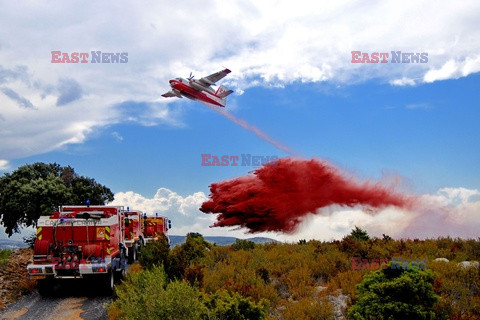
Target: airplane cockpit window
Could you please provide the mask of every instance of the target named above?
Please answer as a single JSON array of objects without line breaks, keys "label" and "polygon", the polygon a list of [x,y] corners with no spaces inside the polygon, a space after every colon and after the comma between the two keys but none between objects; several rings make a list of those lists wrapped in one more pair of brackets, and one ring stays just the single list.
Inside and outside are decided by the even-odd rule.
[{"label": "airplane cockpit window", "polygon": [[181,82],[182,82],[182,78],[176,78],[176,80],[180,81]]}]

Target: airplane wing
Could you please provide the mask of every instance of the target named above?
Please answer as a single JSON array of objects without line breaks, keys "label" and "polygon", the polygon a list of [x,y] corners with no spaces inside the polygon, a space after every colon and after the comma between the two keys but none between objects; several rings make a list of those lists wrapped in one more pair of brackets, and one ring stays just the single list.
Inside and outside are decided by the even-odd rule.
[{"label": "airplane wing", "polygon": [[201,83],[207,86],[213,85],[218,81],[223,78],[229,73],[232,72],[228,69],[224,69],[224,70],[217,72],[208,76],[202,78],[198,80]]},{"label": "airplane wing", "polygon": [[170,91],[161,95],[164,97],[177,97],[182,98],[182,96],[172,91]]}]

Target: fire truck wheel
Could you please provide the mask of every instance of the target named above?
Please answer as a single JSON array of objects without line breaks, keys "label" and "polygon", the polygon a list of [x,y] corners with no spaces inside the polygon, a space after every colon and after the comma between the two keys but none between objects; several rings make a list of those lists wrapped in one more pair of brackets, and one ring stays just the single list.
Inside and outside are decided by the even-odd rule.
[{"label": "fire truck wheel", "polygon": [[104,277],[104,286],[105,294],[107,295],[109,295],[113,294],[115,281],[114,280],[114,275],[112,270],[110,270]]},{"label": "fire truck wheel", "polygon": [[128,260],[129,264],[131,264],[137,260],[137,251],[136,246],[133,246],[129,248],[128,256]]},{"label": "fire truck wheel", "polygon": [[45,297],[52,296],[54,291],[54,279],[52,279],[46,278],[48,279],[44,279],[38,280],[37,288],[40,295]]},{"label": "fire truck wheel", "polygon": [[125,279],[126,273],[125,269],[121,269],[120,271],[116,271],[115,274],[115,281],[116,283],[120,283],[121,281]]}]

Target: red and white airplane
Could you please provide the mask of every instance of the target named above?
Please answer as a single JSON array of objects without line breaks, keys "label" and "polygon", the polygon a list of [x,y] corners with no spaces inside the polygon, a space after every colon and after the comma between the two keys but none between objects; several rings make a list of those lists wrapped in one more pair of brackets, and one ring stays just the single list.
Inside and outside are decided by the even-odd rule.
[{"label": "red and white airplane", "polygon": [[180,98],[185,97],[194,100],[213,104],[224,108],[226,104],[226,97],[233,92],[220,84],[216,92],[211,86],[231,72],[228,68],[197,80],[193,79],[193,77],[190,73],[190,77],[186,79],[181,78],[171,79],[169,82],[173,90],[161,95],[164,97],[176,97]]}]

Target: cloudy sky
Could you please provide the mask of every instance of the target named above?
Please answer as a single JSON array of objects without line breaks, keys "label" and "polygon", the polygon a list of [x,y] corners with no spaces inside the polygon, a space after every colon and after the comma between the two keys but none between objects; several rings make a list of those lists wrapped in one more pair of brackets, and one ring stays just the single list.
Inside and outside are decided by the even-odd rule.
[{"label": "cloudy sky", "polygon": [[[373,235],[389,234],[396,237],[426,237],[444,235],[475,237],[480,222],[480,105],[480,2],[463,0],[462,5],[449,1],[364,2],[342,1],[238,1],[156,1],[136,3],[121,1],[86,4],[79,1],[0,2],[0,173],[10,172],[22,165],[39,161],[71,165],[79,174],[95,178],[115,191],[115,203],[169,216],[174,224],[173,235],[194,231],[208,235],[247,236],[243,230],[209,228],[216,217],[201,213],[198,209],[208,196],[210,183],[245,175],[256,168],[252,166],[201,166],[202,154],[237,156],[241,155],[314,158],[325,159],[362,180],[383,181],[396,180],[401,191],[417,195],[429,204],[428,209],[410,212],[390,208],[373,215],[356,208],[332,208],[307,220],[296,235],[262,234],[280,240],[341,238],[356,225],[364,227]],[[192,73],[198,78],[225,68],[233,70],[221,83],[236,91],[228,99],[226,112],[263,133],[263,138],[201,104],[187,100],[161,97],[170,88],[167,80]],[[90,53],[86,63],[52,63],[52,51]],[[127,63],[91,63],[91,51],[106,53],[128,53]],[[386,63],[352,63],[352,51],[389,54]],[[409,58],[409,53],[426,55],[428,61],[414,63]],[[406,53],[407,60],[393,63],[392,51]]]}]

